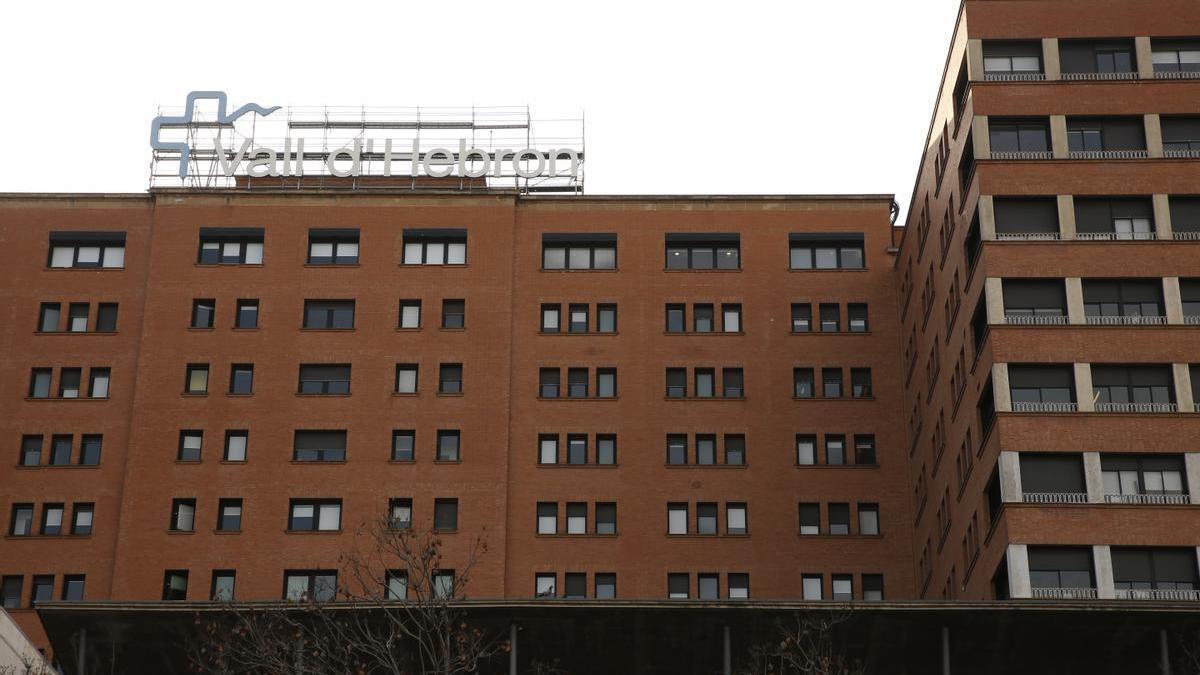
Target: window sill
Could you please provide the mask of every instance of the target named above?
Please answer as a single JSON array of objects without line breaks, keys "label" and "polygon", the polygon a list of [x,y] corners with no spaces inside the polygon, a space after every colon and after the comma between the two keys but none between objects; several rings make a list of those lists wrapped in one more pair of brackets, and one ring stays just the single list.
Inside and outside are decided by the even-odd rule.
[{"label": "window sill", "polygon": [[215,331],[215,327],[209,326],[210,327],[189,326],[187,329],[188,332],[206,333]]},{"label": "window sill", "polygon": [[870,464],[827,464],[800,464],[798,463],[793,465],[798,469],[878,469],[880,465],[876,463]]},{"label": "window sill", "polygon": [[224,395],[228,398],[248,398],[254,396],[254,392],[242,393],[234,393],[228,392]]},{"label": "window sill", "polygon": [[416,463],[415,459],[403,460],[391,459],[387,461],[389,464],[398,465],[415,465]]},{"label": "window sill", "polygon": [[744,396],[736,397],[729,396],[729,397],[724,396],[700,397],[691,396],[679,397],[664,396],[664,401],[746,401],[748,397]]},{"label": "window sill", "polygon": [[407,333],[412,332],[418,332],[422,330],[422,326],[410,327],[405,327],[401,326],[394,329],[397,332]]},{"label": "window sill", "polygon": [[882,540],[884,535],[880,534],[871,535],[855,534],[837,535],[825,533],[817,534],[801,534],[797,533],[798,537],[805,539],[840,540]]},{"label": "window sill", "polygon": [[42,534],[35,534],[21,535],[7,534],[3,537],[7,540],[79,540],[92,538],[90,534],[77,534],[63,533],[54,535]]},{"label": "window sill", "polygon": [[869,267],[862,267],[860,268],[789,268],[786,270],[790,273],[803,273],[826,272],[864,272],[869,271]]},{"label": "window sill", "polygon": [[101,466],[98,464],[43,464],[31,465],[17,464],[13,467],[18,470],[60,469],[97,469]]},{"label": "window sill", "polygon": [[86,335],[101,336],[105,336],[118,335],[118,331],[64,331],[34,331],[34,334],[40,336],[63,335],[82,336]]},{"label": "window sill", "polygon": [[183,530],[170,530],[170,529],[166,531],[167,534],[172,536],[191,535],[195,534],[194,530],[187,531]]},{"label": "window sill", "polygon": [[294,535],[339,535],[343,533],[343,529],[339,528],[334,530],[301,530],[285,529],[285,534]]},{"label": "window sill", "polygon": [[358,329],[354,327],[346,328],[329,328],[307,327],[302,327],[298,330],[303,333],[310,332],[318,332],[329,333],[327,332],[344,333],[354,332]]},{"label": "window sill", "polygon": [[261,329],[257,326],[253,327],[242,327],[234,326],[231,330],[237,333],[250,333],[259,331]]},{"label": "window sill", "polygon": [[610,464],[588,463],[585,464],[561,462],[563,463],[539,463],[535,464],[538,468],[555,469],[615,469],[619,467],[619,464]]},{"label": "window sill", "polygon": [[748,468],[748,464],[701,464],[697,463],[685,464],[679,464],[665,463],[664,467],[670,469],[744,469]]},{"label": "window sill", "polygon": [[222,459],[217,463],[228,465],[243,465],[247,463],[247,460],[232,460]]},{"label": "window sill", "polygon": [[296,465],[328,465],[332,464],[337,465],[346,464],[346,459],[338,460],[305,460],[291,459],[288,463]]},{"label": "window sill", "polygon": [[205,398],[209,396],[208,392],[191,392],[185,391],[181,393],[181,397],[188,398]]},{"label": "window sill", "polygon": [[743,271],[742,268],[730,269],[706,268],[665,268],[662,270],[666,273],[739,273]]},{"label": "window sill", "polygon": [[535,537],[539,539],[616,539],[619,533],[606,534],[590,533],[571,534],[566,533],[535,533]]},{"label": "window sill", "polygon": [[69,397],[65,398],[61,397],[25,397],[24,401],[35,402],[43,402],[47,401],[60,402],[82,402],[105,401],[109,400],[109,397],[84,397]]},{"label": "window sill", "polygon": [[442,392],[440,391],[436,393],[436,397],[441,398],[461,398],[466,394],[463,392]]},{"label": "window sill", "polygon": [[78,272],[82,271],[93,272],[118,272],[123,271],[127,268],[121,267],[103,267],[99,266],[91,267],[56,267],[44,266],[43,271],[67,271]]},{"label": "window sill", "polygon": [[865,331],[790,331],[789,334],[799,336],[868,336],[873,333],[869,330]]},{"label": "window sill", "polygon": [[578,401],[582,402],[589,401],[615,401],[619,400],[619,397],[598,397],[594,396],[584,397],[546,397],[538,396],[536,400],[543,401]]},{"label": "window sill", "polygon": [[216,535],[237,535],[242,534],[242,530],[229,530],[215,529],[211,532]]},{"label": "window sill", "polygon": [[415,398],[419,396],[419,392],[392,392],[392,397],[397,398]]},{"label": "window sill", "polygon": [[426,268],[439,269],[443,268],[456,269],[465,269],[469,268],[469,264],[465,263],[447,263],[441,264],[419,263],[409,263],[401,261],[397,265],[402,268]]},{"label": "window sill", "polygon": [[220,268],[224,269],[233,268],[261,268],[265,266],[263,263],[203,263],[198,262],[193,264],[195,268]]},{"label": "window sill", "polygon": [[876,400],[875,396],[865,397],[801,397],[793,396],[792,399],[796,401],[813,401],[836,402],[872,401]]},{"label": "window sill", "polygon": [[743,331],[663,331],[663,335],[668,336],[743,336],[747,334]]},{"label": "window sill", "polygon": [[449,327],[441,326],[437,329],[441,332],[456,333],[461,333],[466,332],[465,327]]},{"label": "window sill", "polygon": [[609,336],[614,336],[619,335],[619,331],[588,331],[584,332],[574,331],[550,331],[540,330],[536,333],[541,336],[563,336],[586,337]]},{"label": "window sill", "polygon": [[461,465],[464,461],[460,459],[451,460],[447,460],[437,459],[432,462],[436,465]]},{"label": "window sill", "polygon": [[707,539],[730,538],[748,538],[750,533],[740,534],[718,533],[707,534],[693,533],[678,534],[666,533],[667,538],[690,539]]},{"label": "window sill", "polygon": [[552,268],[540,268],[540,272],[555,273],[589,273],[593,272],[600,273],[614,273],[620,270],[616,268],[607,269],[609,268],[566,269]]},{"label": "window sill", "polygon": [[361,263],[318,263],[306,262],[302,267],[309,268],[359,268]]},{"label": "window sill", "polygon": [[458,532],[457,528],[452,529],[434,529],[433,532],[437,534],[457,534]]},{"label": "window sill", "polygon": [[295,392],[294,396],[298,398],[348,398],[353,394],[349,393],[309,393]]},{"label": "window sill", "polygon": [[202,460],[185,460],[178,459],[174,460],[175,465],[176,464],[197,465],[202,463]]}]

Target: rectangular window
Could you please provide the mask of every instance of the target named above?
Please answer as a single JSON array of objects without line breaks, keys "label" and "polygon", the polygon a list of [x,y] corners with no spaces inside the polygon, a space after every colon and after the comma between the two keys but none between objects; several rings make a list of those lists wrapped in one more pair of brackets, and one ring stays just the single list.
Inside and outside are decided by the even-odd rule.
[{"label": "rectangular window", "polygon": [[216,300],[210,299],[194,299],[192,306],[192,315],[190,327],[194,329],[210,329],[214,327],[215,311]]},{"label": "rectangular window", "polygon": [[73,437],[69,435],[53,435],[51,441],[51,453],[49,459],[49,464],[53,466],[64,466],[71,464],[71,459],[73,444]]},{"label": "rectangular window", "polygon": [[820,535],[820,506],[816,503],[801,503],[799,506],[800,535]]},{"label": "rectangular window", "polygon": [[107,398],[109,395],[110,373],[110,369],[106,368],[91,368],[89,374],[89,381],[88,396],[92,398]]},{"label": "rectangular window", "polygon": [[558,447],[559,439],[558,435],[548,434],[539,435],[538,464],[558,464]]},{"label": "rectangular window", "polygon": [[355,316],[355,300],[306,300],[304,304],[304,321],[303,328],[308,329],[333,330],[348,330],[354,328]]},{"label": "rectangular window", "polygon": [[602,465],[616,465],[616,435],[606,434],[598,434],[596,437],[596,463]]},{"label": "rectangular window", "polygon": [[460,460],[460,450],[461,438],[460,431],[456,430],[438,430],[437,435],[437,461],[442,461],[455,462]]},{"label": "rectangular window", "polygon": [[419,329],[421,326],[421,300],[401,300],[399,306],[399,328],[404,329]]},{"label": "rectangular window", "polygon": [[875,439],[874,435],[854,435],[855,453],[855,463],[859,465],[875,465],[877,461],[875,446]]},{"label": "rectangular window", "polygon": [[862,574],[862,586],[863,600],[868,601],[881,601],[884,599],[883,586],[883,575],[879,574]]},{"label": "rectangular window", "polygon": [[335,599],[337,590],[337,570],[285,570],[284,577],[284,600],[291,602],[328,602]]},{"label": "rectangular window", "polygon": [[561,332],[561,306],[556,304],[543,304],[541,307],[541,318],[540,331],[544,333],[557,333]]},{"label": "rectangular window", "polygon": [[311,265],[354,265],[358,263],[359,253],[359,229],[343,228],[345,229],[309,229],[309,243],[307,263]]},{"label": "rectangular window", "polygon": [[350,386],[351,366],[347,364],[301,364],[299,368],[299,393],[309,395],[345,395],[350,393]]},{"label": "rectangular window", "polygon": [[586,597],[586,573],[574,573],[568,572],[564,574],[564,592],[562,597],[566,598],[581,599]]},{"label": "rectangular window", "polygon": [[820,325],[820,332],[840,332],[840,306],[835,303],[822,303],[819,305]]},{"label": "rectangular window", "polygon": [[258,328],[259,307],[259,301],[256,299],[238,299],[236,305],[235,328],[245,330],[255,329]]},{"label": "rectangular window", "polygon": [[864,269],[864,235],[857,233],[806,233],[806,234],[789,234],[790,250],[790,268],[794,270],[833,269]]},{"label": "rectangular window", "polygon": [[51,575],[34,575],[32,582],[32,588],[30,602],[30,606],[36,606],[38,602],[50,601],[53,597],[54,577]]},{"label": "rectangular window", "polygon": [[613,270],[617,268],[617,238],[615,234],[571,233],[563,234],[543,233],[542,242],[543,247],[542,270]]},{"label": "rectangular window", "polygon": [[86,303],[70,303],[68,310],[68,319],[67,330],[71,332],[87,332],[88,328],[89,310],[89,305]]},{"label": "rectangular window", "polygon": [[726,533],[733,535],[743,535],[748,533],[747,520],[747,508],[745,503],[726,503]]},{"label": "rectangular window", "polygon": [[556,587],[556,574],[552,573],[537,573],[535,576],[535,597],[540,598],[551,598],[556,597],[557,592]]},{"label": "rectangular window", "polygon": [[831,465],[843,465],[847,464],[845,445],[845,436],[841,435],[826,434],[825,439],[825,448],[826,464]]},{"label": "rectangular window", "polygon": [[431,229],[427,230],[405,229],[403,233],[403,265],[465,265],[467,261],[467,231],[463,229]]},{"label": "rectangular window", "polygon": [[710,368],[694,368],[695,386],[695,396],[701,398],[712,398],[715,394],[715,371]]},{"label": "rectangular window", "polygon": [[443,300],[442,307],[442,322],[441,326],[443,329],[458,330],[465,328],[465,300],[458,299]]},{"label": "rectangular window", "polygon": [[30,386],[28,392],[28,398],[50,398],[52,369],[48,368],[35,368],[31,372]]},{"label": "rectangular window", "polygon": [[440,498],[435,500],[434,509],[434,531],[439,532],[452,532],[458,530],[458,499],[451,499]]},{"label": "rectangular window", "polygon": [[603,502],[595,504],[595,533],[599,535],[615,535],[617,532],[617,507],[616,503],[610,502]]},{"label": "rectangular window", "polygon": [[831,578],[832,592],[831,599],[835,601],[841,601],[846,602],[854,600],[852,575],[844,574],[834,574]]},{"label": "rectangular window", "polygon": [[614,304],[599,304],[597,307],[597,331],[601,333],[613,333],[617,332],[617,306]]},{"label": "rectangular window", "polygon": [[196,499],[173,499],[172,503],[171,520],[169,529],[172,531],[183,532],[189,532],[194,531],[194,524]]},{"label": "rectangular window", "polygon": [[617,396],[616,373],[616,368],[599,368],[597,371],[597,397],[602,398],[613,398]]},{"label": "rectangular window", "polygon": [[463,368],[462,364],[441,364],[439,368],[439,393],[444,394],[461,394],[463,391]]},{"label": "rectangular window", "polygon": [[124,232],[109,232],[91,231],[87,232],[51,231],[49,235],[49,254],[47,266],[51,268],[100,268],[119,269],[124,267],[126,236]]},{"label": "rectangular window", "polygon": [[406,530],[410,528],[412,524],[412,502],[411,498],[393,498],[389,500],[389,527],[394,530]]},{"label": "rectangular window", "polygon": [[346,457],[347,439],[347,432],[343,430],[298,430],[294,432],[293,461],[344,461]]},{"label": "rectangular window", "polygon": [[570,304],[568,314],[568,332],[575,333],[587,333],[589,330],[589,306],[586,304]]},{"label": "rectangular window", "polygon": [[843,374],[841,368],[822,368],[822,381],[823,385],[822,394],[823,398],[838,398],[842,397],[842,378]]},{"label": "rectangular window", "polygon": [[693,331],[697,333],[709,333],[715,331],[714,309],[712,304],[695,304],[693,307]]},{"label": "rectangular window", "polygon": [[666,368],[666,396],[669,398],[685,398],[687,395],[687,373],[686,368]]},{"label": "rectangular window", "polygon": [[210,600],[217,602],[233,602],[235,595],[236,572],[232,570],[214,570],[212,573],[212,579],[210,591]]},{"label": "rectangular window", "polygon": [[749,575],[745,573],[729,573],[727,576],[727,597],[730,599],[747,599],[750,597],[749,584]]},{"label": "rectangular window", "polygon": [[570,535],[573,534],[587,534],[587,504],[582,502],[566,503],[566,533]]},{"label": "rectangular window", "polygon": [[[1114,455],[1106,453],[1101,455],[1102,478],[1106,502],[1137,502],[1166,503],[1184,501],[1170,497],[1181,497],[1188,494],[1185,477],[1186,471],[1182,457],[1175,455]],[[1026,458],[1022,456],[1022,469],[1025,465]]]},{"label": "rectangular window", "polygon": [[55,536],[63,533],[63,524],[65,509],[64,505],[59,503],[47,503],[43,505],[43,513],[40,534],[46,536]]},{"label": "rectangular window", "polygon": [[[994,202],[994,217],[996,232],[1000,238],[1059,238],[1060,228],[1057,201],[1055,197],[995,197]],[[974,254],[974,243],[968,252]]]},{"label": "rectangular window", "polygon": [[828,506],[829,528],[829,534],[834,535],[850,535],[850,512],[849,505],[845,503],[830,503]]},{"label": "rectangular window", "polygon": [[[995,117],[989,119],[989,139],[992,153],[1048,153],[1050,149],[1050,130],[1047,118],[1020,119]],[[1043,156],[1049,159],[1049,154]]]},{"label": "rectangular window", "polygon": [[94,466],[99,464],[100,460],[102,445],[102,435],[94,434],[86,434],[81,437],[81,451],[78,464],[88,466]]},{"label": "rectangular window", "polygon": [[60,303],[41,303],[39,312],[38,329],[39,332],[58,332],[61,319],[61,307]]},{"label": "rectangular window", "polygon": [[397,364],[396,369],[396,374],[395,393],[402,394],[415,394],[418,390],[418,364]]},{"label": "rectangular window", "polygon": [[556,502],[540,502],[536,504],[537,527],[537,534],[542,535],[552,535],[557,534],[557,525],[558,521],[557,512],[558,507]]},{"label": "rectangular window", "polygon": [[1172,410],[1175,403],[1173,377],[1170,366],[1140,365],[1092,365],[1094,400],[1099,411],[1143,411],[1162,412]]},{"label": "rectangular window", "polygon": [[722,330],[727,333],[739,333],[742,331],[741,320],[741,304],[722,304]]},{"label": "rectangular window", "polygon": [[741,398],[745,396],[744,388],[743,369],[739,368],[724,368],[722,372],[723,394],[724,398]]},{"label": "rectangular window", "polygon": [[567,464],[582,465],[587,463],[588,445],[586,434],[567,434]]},{"label": "rectangular window", "polygon": [[812,435],[796,435],[797,460],[797,464],[802,465],[812,465],[816,464],[816,436]]},{"label": "rectangular window", "polygon": [[118,303],[99,303],[97,311],[97,316],[94,330],[97,332],[115,332],[117,329],[117,322],[119,306]]},{"label": "rectangular window", "polygon": [[342,500],[314,500],[292,499],[290,503],[288,530],[300,532],[309,531],[339,531],[341,527]]},{"label": "rectangular window", "polygon": [[595,599],[614,599],[617,597],[616,582],[616,573],[598,573],[594,574],[594,595]]},{"label": "rectangular window", "polygon": [[808,303],[793,303],[791,306],[791,331],[794,333],[806,333],[811,332],[812,312],[812,306]]},{"label": "rectangular window", "polygon": [[392,449],[391,460],[396,461],[405,462],[414,461],[415,455],[415,430],[394,430],[392,438]]},{"label": "rectangular window", "polygon": [[804,600],[811,601],[818,601],[823,599],[823,582],[822,575],[818,574],[802,574],[802,596]]},{"label": "rectangular window", "polygon": [[871,370],[870,368],[851,368],[851,395],[855,398],[869,398],[873,397]]},{"label": "rectangular window", "polygon": [[23,593],[23,577],[16,575],[4,575],[0,581],[0,606],[6,609],[14,609],[20,607]]},{"label": "rectangular window", "polygon": [[704,465],[712,465],[716,464],[716,436],[709,434],[696,434],[696,458],[697,464]]},{"label": "rectangular window", "polygon": [[209,368],[208,364],[188,364],[186,368],[185,381],[185,393],[192,394],[206,394],[208,390]]},{"label": "rectangular window", "polygon": [[667,578],[668,599],[685,599],[689,598],[690,592],[690,581],[688,573],[668,573]]},{"label": "rectangular window", "polygon": [[717,534],[717,504],[713,503],[698,503],[696,507],[696,513],[697,517],[696,530],[697,534],[706,535],[712,535]]},{"label": "rectangular window", "polygon": [[560,370],[557,368],[541,368],[539,371],[539,398],[558,398],[560,393]]},{"label": "rectangular window", "polygon": [[1200,72],[1200,41],[1176,41],[1153,39],[1152,44],[1152,55],[1153,69],[1155,73],[1195,73]]},{"label": "rectangular window", "polygon": [[687,436],[683,434],[673,434],[667,436],[667,464],[672,465],[683,465],[687,464]]},{"label": "rectangular window", "polygon": [[180,432],[180,437],[177,457],[177,461],[197,462],[201,460],[201,455],[203,439],[203,432],[198,430],[185,430]]},{"label": "rectangular window", "polygon": [[1042,45],[1037,41],[1023,42],[986,40],[983,45],[984,70],[989,79],[994,75],[1000,76],[1024,74],[1028,75],[1042,73]]},{"label": "rectangular window", "polygon": [[82,375],[82,369],[78,368],[62,368],[60,371],[60,378],[58,394],[60,398],[79,398]]},{"label": "rectangular window", "polygon": [[814,398],[814,370],[811,368],[793,368],[794,390],[793,396],[797,398]]},{"label": "rectangular window", "polygon": [[234,264],[260,265],[263,261],[263,253],[264,231],[260,228],[200,228],[200,245],[197,262],[202,265]]},{"label": "rectangular window", "polygon": [[679,269],[706,270],[710,269],[731,270],[740,269],[740,236],[734,233],[676,234],[667,233],[666,238],[666,269]]},{"label": "rectangular window", "polygon": [[865,304],[848,304],[848,323],[849,331],[856,333],[866,332],[869,330],[868,315],[868,306]]},{"label": "rectangular window", "polygon": [[865,536],[874,536],[880,534],[879,512],[879,508],[878,504],[866,503],[860,503],[858,506],[859,528],[858,533]]},{"label": "rectangular window", "polygon": [[231,364],[231,371],[229,389],[228,393],[234,395],[249,395],[253,393],[253,382],[254,368],[252,364]]},{"label": "rectangular window", "polygon": [[1028,553],[1031,584],[1034,596],[1039,598],[1039,592],[1044,592],[1048,589],[1085,589],[1090,590],[1096,588],[1093,571],[1092,548],[1054,547],[1042,547],[1028,546]]},{"label": "rectangular window", "polygon": [[688,508],[687,504],[681,503],[670,503],[667,505],[668,525],[668,534],[675,535],[683,535],[688,533]]},{"label": "rectangular window", "polygon": [[83,601],[85,593],[85,575],[64,575],[61,596],[62,601]]},{"label": "rectangular window", "polygon": [[714,573],[701,573],[697,575],[697,598],[701,600],[714,600],[719,599],[720,595],[719,580],[719,575]]},{"label": "rectangular window", "polygon": [[1074,200],[1077,231],[1080,239],[1148,240],[1154,238],[1155,223],[1151,199],[1143,197],[1126,197],[1120,198],[1098,197],[1078,197]]},{"label": "rectangular window", "polygon": [[671,333],[681,333],[686,331],[685,325],[686,305],[682,304],[668,304],[666,307],[666,332]]},{"label": "rectangular window", "polygon": [[746,464],[745,436],[740,434],[725,434],[725,464],[731,466]]},{"label": "rectangular window", "polygon": [[226,433],[223,460],[229,462],[242,462],[246,461],[248,441],[248,432],[244,430],[228,430]]},{"label": "rectangular window", "polygon": [[242,499],[238,498],[219,499],[218,508],[217,531],[240,531],[242,518]]},{"label": "rectangular window", "polygon": [[33,532],[33,526],[34,508],[33,504],[13,504],[12,509],[12,514],[9,533],[13,536],[30,536]]},{"label": "rectangular window", "polygon": [[585,368],[568,368],[568,397],[573,398],[586,398],[588,395],[588,370]]},{"label": "rectangular window", "polygon": [[21,444],[19,465],[24,466],[37,466],[41,464],[42,450],[44,441],[44,437],[40,435],[24,435],[21,440]]},{"label": "rectangular window", "polygon": [[443,569],[434,573],[433,578],[433,597],[441,599],[447,599],[456,598],[459,594],[454,570],[447,570]]}]

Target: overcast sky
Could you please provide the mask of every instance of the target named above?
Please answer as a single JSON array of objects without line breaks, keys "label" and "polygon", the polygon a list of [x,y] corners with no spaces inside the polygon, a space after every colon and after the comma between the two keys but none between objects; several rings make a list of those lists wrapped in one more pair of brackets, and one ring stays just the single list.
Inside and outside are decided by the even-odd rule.
[{"label": "overcast sky", "polygon": [[639,1],[573,2],[159,2],[89,2],[69,9],[59,2],[10,2],[0,12],[6,31],[0,42],[0,131],[3,135],[0,192],[144,191],[148,186],[149,124],[157,105],[181,106],[189,90],[227,90],[233,107],[252,101],[267,105],[359,105],[388,106],[531,105],[535,117],[586,113],[587,193],[896,193],[903,204],[910,193],[959,0],[753,1],[715,3]]}]

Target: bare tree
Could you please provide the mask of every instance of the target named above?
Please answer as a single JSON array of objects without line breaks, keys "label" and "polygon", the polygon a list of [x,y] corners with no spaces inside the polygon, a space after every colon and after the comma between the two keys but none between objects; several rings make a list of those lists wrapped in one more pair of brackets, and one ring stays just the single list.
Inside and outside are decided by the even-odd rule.
[{"label": "bare tree", "polygon": [[781,619],[777,625],[777,638],[753,646],[748,653],[745,667],[739,670],[739,675],[864,675],[867,671],[862,661],[850,655],[843,641],[839,627],[850,618],[849,612],[796,613],[788,620]]},{"label": "bare tree", "polygon": [[243,673],[280,673],[314,675],[330,673],[416,675],[452,675],[476,672],[483,661],[510,648],[507,642],[491,632],[473,625],[459,601],[464,599],[475,565],[486,552],[486,541],[481,533],[451,568],[444,563],[442,538],[434,530],[418,532],[384,518],[365,524],[355,532],[355,546],[340,557],[337,593],[313,593],[293,602],[262,604],[226,604],[214,618],[200,612],[196,622],[199,635],[188,650],[194,672],[233,675]]},{"label": "bare tree", "polygon": [[23,655],[19,657],[21,665],[10,664],[0,666],[0,675],[55,675],[56,671],[40,656],[36,657]]},{"label": "bare tree", "polygon": [[[1175,639],[1176,647],[1173,651],[1174,655],[1173,664],[1170,672],[1176,675],[1200,675],[1200,629],[1191,629],[1176,635]],[[1163,664],[1159,663],[1160,669]]]}]

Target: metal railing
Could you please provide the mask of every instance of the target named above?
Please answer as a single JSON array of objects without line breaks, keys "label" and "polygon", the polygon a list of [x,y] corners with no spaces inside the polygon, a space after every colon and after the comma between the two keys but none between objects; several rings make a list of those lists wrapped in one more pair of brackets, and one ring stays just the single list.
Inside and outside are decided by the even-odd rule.
[{"label": "metal railing", "polygon": [[1179,411],[1176,403],[1110,403],[1097,403],[1095,407],[1097,412],[1140,413],[1171,413]]},{"label": "metal railing", "polygon": [[1169,158],[1200,158],[1200,149],[1164,149],[1164,157]]},{"label": "metal railing", "polygon": [[992,151],[990,154],[990,159],[995,160],[1046,160],[1053,159],[1053,153],[1049,151]]},{"label": "metal railing", "polygon": [[1195,79],[1200,78],[1200,71],[1159,72],[1157,70],[1154,74],[1154,79]]},{"label": "metal railing", "polygon": [[1043,599],[1076,600],[1077,599],[1095,599],[1099,596],[1096,588],[1056,588],[1050,587],[1036,588],[1031,589],[1032,598]]},{"label": "metal railing", "polygon": [[1066,314],[1058,315],[1041,315],[1019,314],[1005,314],[1005,323],[1011,325],[1064,325],[1068,324],[1068,317]]},{"label": "metal railing", "polygon": [[1200,600],[1200,590],[1186,589],[1117,589],[1115,594],[1117,599],[1130,600],[1188,601]]},{"label": "metal railing", "polygon": [[1200,240],[1200,231],[1173,231],[1173,238],[1176,240],[1182,240],[1189,241]]},{"label": "metal railing", "polygon": [[997,240],[1026,240],[1030,241],[1043,240],[1060,240],[1062,235],[1058,232],[1021,232],[999,233],[999,231],[996,235]]},{"label": "metal railing", "polygon": [[1046,77],[1045,73],[1039,72],[989,72],[984,74],[985,81],[1044,81]]},{"label": "metal railing", "polygon": [[1049,402],[1018,401],[1012,403],[1012,408],[1014,412],[1057,413],[1070,413],[1079,411],[1077,402]]},{"label": "metal railing", "polygon": [[1149,157],[1149,150],[1142,149],[1140,150],[1101,150],[1079,151],[1069,151],[1068,156],[1071,159],[1084,159],[1093,160],[1097,159],[1106,160],[1115,159],[1119,160],[1130,159],[1145,159]]},{"label": "metal railing", "polygon": [[1081,504],[1089,502],[1087,493],[1067,492],[1025,492],[1022,496],[1022,501],[1026,503],[1047,504]]},{"label": "metal railing", "polygon": [[1138,79],[1138,72],[1085,72],[1073,73],[1065,72],[1061,74],[1063,80],[1073,81],[1120,80],[1133,80]]},{"label": "metal railing", "polygon": [[1111,504],[1142,504],[1159,505],[1190,504],[1190,497],[1186,494],[1105,494],[1104,501]]},{"label": "metal railing", "polygon": [[1093,325],[1167,325],[1167,317],[1163,316],[1135,315],[1108,316],[1092,315],[1085,316],[1086,324]]},{"label": "metal railing", "polygon": [[1077,232],[1077,239],[1087,241],[1131,241],[1154,240],[1158,237],[1154,231],[1144,232],[1114,232]]}]

